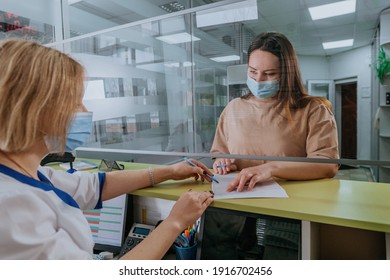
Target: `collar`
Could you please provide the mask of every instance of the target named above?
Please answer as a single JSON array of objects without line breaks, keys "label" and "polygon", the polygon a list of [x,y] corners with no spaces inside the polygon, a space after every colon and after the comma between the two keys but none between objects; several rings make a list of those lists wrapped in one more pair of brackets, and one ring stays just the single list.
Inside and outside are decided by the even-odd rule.
[{"label": "collar", "polygon": [[0,172],[11,177],[16,180],[32,187],[38,188],[44,191],[52,191],[65,203],[72,207],[79,208],[77,202],[67,193],[55,187],[48,178],[39,171],[37,173],[39,180],[32,178],[14,170],[4,165],[0,164]]}]

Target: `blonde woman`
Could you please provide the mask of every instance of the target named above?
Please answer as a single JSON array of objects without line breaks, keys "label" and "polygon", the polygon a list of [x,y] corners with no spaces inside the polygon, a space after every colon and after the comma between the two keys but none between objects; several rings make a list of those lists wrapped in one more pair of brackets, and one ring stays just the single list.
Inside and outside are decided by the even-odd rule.
[{"label": "blonde woman", "polygon": [[[0,128],[0,203],[2,207],[0,214],[0,259],[91,259],[93,252],[93,242],[88,224],[82,213],[82,209],[88,209],[101,206],[101,201],[170,179],[179,180],[191,177],[211,180],[203,172],[211,173],[204,165],[194,160],[197,166],[192,166],[184,162],[169,166],[146,170],[128,170],[104,173],[77,172],[73,174],[40,166],[40,162],[47,154],[64,152],[68,148],[74,148],[87,140],[91,131],[92,113],[86,111],[82,103],[83,91],[84,70],[82,66],[68,55],[31,41],[17,40],[5,40],[0,42],[0,120],[2,124]],[[122,258],[127,259],[160,259],[183,229],[198,219],[212,201],[212,194],[208,192],[186,192],[178,200],[167,218],[141,243]],[[71,133],[78,128],[79,135]]]}]

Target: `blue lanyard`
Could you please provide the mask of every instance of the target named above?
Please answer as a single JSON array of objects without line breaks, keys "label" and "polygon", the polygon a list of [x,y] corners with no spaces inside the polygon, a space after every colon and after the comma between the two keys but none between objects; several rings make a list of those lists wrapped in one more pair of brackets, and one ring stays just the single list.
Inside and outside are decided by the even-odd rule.
[{"label": "blue lanyard", "polygon": [[79,208],[77,202],[67,193],[55,187],[46,176],[45,176],[38,170],[38,175],[39,181],[33,178],[29,177],[10,168],[1,164],[0,165],[0,172],[5,174],[13,178],[18,181],[28,185],[34,187],[41,189],[45,191],[52,191],[65,203],[72,207]]}]

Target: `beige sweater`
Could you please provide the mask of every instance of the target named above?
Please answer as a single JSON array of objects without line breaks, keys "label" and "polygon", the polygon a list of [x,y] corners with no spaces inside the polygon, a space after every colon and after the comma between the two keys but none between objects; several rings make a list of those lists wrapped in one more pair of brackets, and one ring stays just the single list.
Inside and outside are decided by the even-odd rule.
[{"label": "beige sweater", "polygon": [[[236,98],[229,103],[221,114],[218,124],[213,144],[210,152],[214,153],[267,156],[284,157],[333,158],[338,158],[338,140],[336,123],[332,112],[324,105],[318,101],[312,101],[304,108],[292,112],[292,121],[288,120],[286,116],[276,112],[275,106],[277,101],[270,99],[261,99],[254,97],[247,99]],[[256,161],[252,160],[236,159],[235,162],[239,169],[264,163],[264,161]]]}]

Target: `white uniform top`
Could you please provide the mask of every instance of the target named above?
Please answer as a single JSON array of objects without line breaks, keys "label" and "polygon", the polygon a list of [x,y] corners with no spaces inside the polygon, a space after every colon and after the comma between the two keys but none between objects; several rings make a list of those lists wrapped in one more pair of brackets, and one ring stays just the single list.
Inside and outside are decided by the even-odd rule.
[{"label": "white uniform top", "polygon": [[101,207],[101,191],[105,178],[105,173],[76,172],[71,174],[61,170],[55,170],[49,167],[39,167],[39,173],[41,182],[0,164],[0,259],[92,259],[93,249],[94,244],[88,223],[81,210],[97,208]]}]

